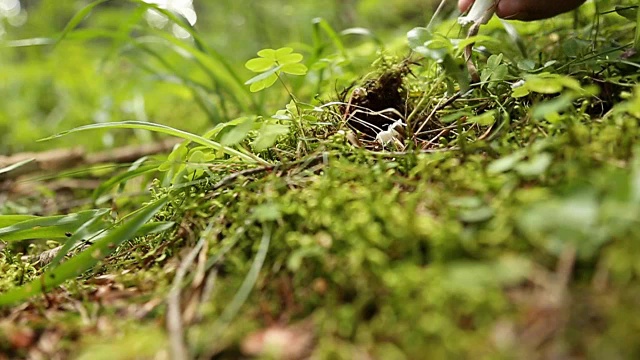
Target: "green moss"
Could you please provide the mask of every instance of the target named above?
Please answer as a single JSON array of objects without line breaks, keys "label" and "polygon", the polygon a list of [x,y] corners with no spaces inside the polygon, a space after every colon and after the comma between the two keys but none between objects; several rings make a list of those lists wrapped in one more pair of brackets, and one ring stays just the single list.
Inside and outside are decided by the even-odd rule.
[{"label": "green moss", "polygon": [[[187,148],[173,154],[166,168],[184,170],[179,177],[161,173],[151,186],[151,198],[169,197],[170,203],[155,220],[176,222],[174,230],[126,242],[90,272],[21,306],[0,311],[19,327],[0,322],[0,351],[19,358],[28,355],[11,336],[23,327],[44,340],[55,338],[52,354],[89,357],[106,354],[149,356],[167,353],[165,341],[175,335],[167,331],[169,300],[167,296],[181,266],[186,268],[179,306],[185,322],[184,341],[194,357],[240,358],[243,341],[254,331],[310,321],[317,341],[311,350],[314,358],[469,358],[492,359],[569,357],[638,358],[640,351],[636,338],[640,325],[638,306],[640,267],[640,160],[639,91],[636,70],[619,61],[623,49],[609,48],[631,41],[630,25],[609,15],[602,17],[597,39],[590,24],[577,22],[573,31],[568,17],[540,24],[518,24],[522,35],[535,34],[524,41],[530,58],[523,58],[506,34],[489,25],[486,31],[501,42],[486,41],[486,51],[502,56],[478,57],[479,67],[491,80],[443,108],[434,109],[457,87],[434,61],[422,60],[418,65],[386,55],[371,68],[356,69],[342,57],[360,51],[352,48],[319,60],[308,79],[289,79],[295,96],[327,88],[318,97],[335,98],[335,86],[356,70],[368,74],[361,82],[366,101],[358,104],[393,106],[402,114],[415,110],[414,124],[431,132],[401,144],[383,145],[360,137],[361,146],[351,145],[345,104],[320,108],[301,103],[278,112],[276,117],[255,117],[255,128],[236,145],[250,151],[263,125],[297,124],[294,130],[257,155],[279,165],[234,179],[221,187],[214,184],[249,167],[204,148],[191,164]],[[42,274],[33,257],[23,259],[21,253],[35,255],[46,246],[36,241],[32,247],[14,243],[0,251],[0,293]],[[71,81],[67,64],[64,81],[54,83],[48,78],[33,90],[35,108],[20,104],[18,113],[47,112],[60,105],[61,93],[75,94],[78,79]],[[164,104],[149,111],[175,122],[185,122],[196,108],[185,89],[162,95],[163,88],[153,86],[150,104]],[[139,207],[140,198],[118,194],[114,207],[120,216]],[[69,112],[74,114],[94,105],[105,85],[101,81],[86,93],[86,105]],[[209,133],[217,142],[233,125]],[[511,86],[523,78],[531,81],[524,89],[514,90]],[[191,264],[185,261],[196,245],[202,248]],[[85,54],[86,49],[70,46],[65,53]],[[269,245],[263,264],[260,255],[268,239]],[[79,80],[93,73],[83,67]],[[444,22],[440,31],[450,33],[450,24]],[[4,208],[27,213],[16,204]],[[331,68],[327,73],[313,73],[318,68]],[[592,84],[602,85],[596,97]],[[264,104],[282,103],[265,97]]]}]

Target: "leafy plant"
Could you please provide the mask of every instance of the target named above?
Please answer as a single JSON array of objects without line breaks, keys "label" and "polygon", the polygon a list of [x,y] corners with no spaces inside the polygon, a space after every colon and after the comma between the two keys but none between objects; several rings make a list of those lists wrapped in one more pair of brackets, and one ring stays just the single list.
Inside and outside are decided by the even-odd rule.
[{"label": "leafy plant", "polygon": [[[289,49],[266,49],[246,64],[258,74],[247,83],[237,81],[207,49],[208,33],[195,31],[178,16],[162,15],[189,35],[186,41],[138,24],[148,7],[135,1],[135,9],[101,38],[96,35],[108,27],[81,21],[66,33],[66,40],[104,39],[157,79],[178,84],[185,103],[202,102],[216,126],[202,134],[146,121],[114,122],[73,128],[65,134],[130,129],[178,137],[182,140],[168,156],[141,158],[93,190],[94,203],[111,202],[111,209],[73,210],[71,214],[51,216],[19,215],[0,216],[0,287],[0,315],[12,314],[0,324],[0,352],[18,358],[31,348],[15,341],[31,331],[41,339],[62,339],[51,353],[76,356],[78,343],[106,344],[84,348],[86,358],[101,354],[149,357],[171,350],[185,358],[238,357],[252,339],[287,338],[281,349],[291,350],[300,336],[312,339],[304,355],[290,358],[350,358],[361,353],[374,358],[535,358],[590,353],[603,358],[638,358],[638,285],[640,182],[639,123],[640,95],[634,63],[619,57],[632,44],[631,24],[615,16],[572,23],[569,16],[541,24],[517,23],[531,57],[524,59],[502,30],[464,40],[453,39],[450,20],[410,33],[410,46],[427,60],[418,66],[414,58],[398,61],[408,51],[402,39],[356,45],[343,39],[344,34],[365,34],[364,30],[335,31],[330,25],[339,21],[313,20],[313,45],[300,45],[311,75],[303,77],[303,57]],[[407,124],[403,147],[392,151],[341,126],[352,118],[364,121],[368,115],[395,115]],[[475,42],[479,82],[467,90],[462,50]],[[152,93],[143,96],[157,106],[153,117],[167,116],[180,125],[192,120]],[[251,9],[267,23],[237,25],[252,30],[265,26],[259,36],[272,36],[271,17],[261,13],[273,0],[264,0]],[[122,209],[127,193],[112,190],[143,176],[136,189],[150,189]],[[32,300],[32,306],[9,306],[63,284],[68,296]],[[268,89],[280,81],[291,100],[274,90],[272,103],[250,92]],[[32,259],[54,243],[60,251],[43,267]],[[384,47],[385,55],[371,67],[366,55]],[[126,213],[131,206],[138,209],[116,223],[106,214]],[[381,0],[363,0],[358,6],[380,9]],[[242,44],[242,60],[258,47]],[[99,315],[103,331],[95,332],[92,314]],[[398,6],[415,11],[415,2],[401,0]],[[96,4],[91,17],[112,9]],[[234,55],[219,54],[235,70]],[[319,6],[324,11],[328,4],[300,3],[293,7]],[[503,29],[497,20],[489,23],[486,30]],[[90,325],[74,309],[86,309]],[[297,320],[309,325],[289,331]],[[157,83],[145,82],[148,91],[155,92]],[[23,207],[18,213],[36,213],[33,207]],[[362,79],[355,91],[342,91]],[[297,99],[314,96],[309,105]],[[137,235],[160,234],[132,241]],[[595,16],[591,6],[580,11]],[[254,355],[269,357],[268,350]]]},{"label": "leafy plant", "polygon": [[[154,231],[162,231],[173,225],[172,223],[147,228],[147,232],[139,232],[144,226],[169,200],[165,197],[143,207],[125,220],[122,224],[106,229],[103,223],[99,223],[106,211],[101,210],[58,217],[31,219],[23,221],[2,229],[4,236],[0,235],[2,239],[16,241],[37,238],[51,234],[55,237],[65,236],[69,237],[65,245],[55,257],[50,266],[39,278],[0,294],[0,306],[7,306],[26,299],[39,293],[45,293],[57,285],[81,275],[98,264],[103,259],[117,249],[119,245],[135,236],[145,235]],[[90,241],[91,245],[64,262],[60,263],[63,256],[80,240]],[[91,217],[85,220],[87,216]]]},{"label": "leafy plant", "polygon": [[[259,74],[247,81],[244,85],[250,85],[251,92],[257,92],[270,87],[279,79],[282,81],[281,74],[300,75],[305,75],[308,70],[306,66],[300,63],[304,58],[301,54],[293,52],[293,48],[284,47],[276,50],[272,49],[264,49],[258,52],[258,57],[251,59],[246,62],[245,67],[250,70]],[[289,92],[292,97],[294,96]]]}]

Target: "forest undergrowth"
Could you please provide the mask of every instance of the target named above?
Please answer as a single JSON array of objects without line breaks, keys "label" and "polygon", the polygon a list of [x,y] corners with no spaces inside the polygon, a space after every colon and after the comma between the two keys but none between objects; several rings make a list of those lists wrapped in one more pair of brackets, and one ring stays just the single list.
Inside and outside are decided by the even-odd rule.
[{"label": "forest undergrowth", "polygon": [[[7,196],[0,217],[0,359],[29,358],[133,359],[244,358],[308,359],[573,358],[633,359],[640,357],[637,335],[640,330],[640,142],[639,38],[633,6],[604,9],[589,3],[577,13],[538,23],[512,24],[493,19],[473,39],[465,39],[454,18],[410,31],[401,50],[381,51],[372,65],[355,67],[362,45],[351,47],[327,22],[317,21],[316,42],[307,49],[264,49],[245,66],[257,76],[246,82],[195,30],[170,13],[154,8],[191,34],[192,43],[152,31],[176,51],[170,57],[139,38],[128,39],[128,49],[156,60],[144,70],[184,84],[211,118],[223,119],[204,134],[189,133],[173,126],[137,121],[99,123],[78,127],[52,137],[99,131],[148,131],[181,139],[169,155],[153,155],[103,169],[92,167],[39,178],[46,189],[47,179],[72,178],[100,179],[95,189],[74,192],[72,198],[89,200],[58,214],[30,211],[38,199]],[[99,11],[99,1],[64,30],[69,42],[105,35],[76,27],[90,11]],[[5,189],[37,180],[7,176],[26,163],[0,169]],[[463,52],[472,43],[480,81],[470,81]],[[199,68],[190,74],[170,65],[176,55],[184,55]],[[61,201],[52,189],[49,201]]]}]

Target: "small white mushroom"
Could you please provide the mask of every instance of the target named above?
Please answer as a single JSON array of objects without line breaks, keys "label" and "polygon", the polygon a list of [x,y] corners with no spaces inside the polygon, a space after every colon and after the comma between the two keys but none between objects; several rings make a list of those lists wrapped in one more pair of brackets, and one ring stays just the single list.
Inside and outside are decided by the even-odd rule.
[{"label": "small white mushroom", "polygon": [[512,90],[513,89],[516,89],[521,87],[525,85],[525,83],[526,83],[524,79],[522,79],[515,82],[511,85]]},{"label": "small white mushroom", "polygon": [[384,146],[388,144],[389,142],[393,142],[400,139],[401,134],[395,129],[399,127],[401,128],[405,126],[402,120],[398,120],[388,126],[387,130],[382,131],[376,135],[376,139],[380,144]]},{"label": "small white mushroom", "polygon": [[460,16],[457,21],[463,26],[471,24],[478,25],[482,25],[487,23],[491,18],[494,14],[499,0],[476,0],[472,5],[466,16]]}]

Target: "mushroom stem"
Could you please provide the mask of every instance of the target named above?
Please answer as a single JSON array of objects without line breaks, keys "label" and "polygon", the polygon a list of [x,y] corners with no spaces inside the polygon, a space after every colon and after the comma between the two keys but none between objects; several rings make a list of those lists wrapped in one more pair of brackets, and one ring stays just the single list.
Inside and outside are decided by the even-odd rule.
[{"label": "mushroom stem", "polygon": [[461,25],[478,24],[482,25],[487,23],[494,14],[497,6],[500,0],[475,0],[467,14],[467,15],[458,17],[458,21]]},{"label": "mushroom stem", "polygon": [[[477,35],[481,25],[486,24],[493,16],[500,0],[477,0],[472,4],[471,8],[466,16],[460,16],[457,21],[463,26],[471,24],[471,26],[467,34],[467,39]],[[476,67],[473,61],[473,49],[474,43],[471,43],[466,46],[464,53],[466,64],[471,77],[472,83],[476,83],[480,81],[480,78]]]}]

